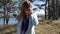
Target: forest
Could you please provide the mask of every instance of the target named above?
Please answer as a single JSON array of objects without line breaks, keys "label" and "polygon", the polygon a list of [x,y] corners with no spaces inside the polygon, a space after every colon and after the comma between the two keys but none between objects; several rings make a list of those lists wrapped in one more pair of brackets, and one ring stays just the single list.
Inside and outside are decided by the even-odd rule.
[{"label": "forest", "polygon": [[[43,1],[44,3],[40,5],[39,4],[35,4],[36,7],[37,5],[39,9],[43,9],[45,14],[44,15],[40,14],[39,13],[38,18],[41,17],[42,17],[42,20],[39,20],[39,23],[36,27],[36,31],[35,29],[36,33],[37,34],[60,34],[60,0],[28,0],[33,3],[35,1]],[[13,24],[8,24],[10,23],[6,21],[6,22],[5,24],[5,20],[7,20],[7,17],[9,21],[9,18],[16,18],[17,14],[21,12],[19,11],[21,8],[21,4],[24,3],[22,2],[26,0],[17,0],[19,1],[15,0],[17,2],[14,2],[14,0],[0,0],[0,8],[2,8],[3,8],[3,10],[1,9],[0,12],[0,19],[3,18],[3,22],[1,26],[0,24],[0,34],[16,34],[16,29],[17,25],[16,27],[17,23]],[[35,10],[37,8],[32,9]],[[15,4],[16,4],[16,5],[15,6]],[[43,7],[45,8],[42,8]],[[13,20],[12,19],[12,21],[13,21]],[[1,23],[1,22],[0,21],[0,23]]]}]

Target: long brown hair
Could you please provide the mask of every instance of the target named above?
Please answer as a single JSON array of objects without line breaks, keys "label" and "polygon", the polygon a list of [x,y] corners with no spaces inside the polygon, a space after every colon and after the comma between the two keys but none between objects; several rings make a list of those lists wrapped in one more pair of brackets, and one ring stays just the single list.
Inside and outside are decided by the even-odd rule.
[{"label": "long brown hair", "polygon": [[[21,13],[17,15],[17,20],[20,20],[22,18],[20,17],[25,17],[26,16],[25,11],[25,9],[30,10],[30,8],[32,8],[32,3],[29,1],[24,1],[21,8]],[[31,13],[30,14],[33,12],[31,11],[30,11]]]}]

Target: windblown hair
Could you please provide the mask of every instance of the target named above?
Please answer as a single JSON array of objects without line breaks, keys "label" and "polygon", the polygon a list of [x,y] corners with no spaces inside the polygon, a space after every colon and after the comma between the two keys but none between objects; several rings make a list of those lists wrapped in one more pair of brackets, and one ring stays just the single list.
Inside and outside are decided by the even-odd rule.
[{"label": "windblown hair", "polygon": [[[21,13],[17,15],[17,20],[19,20],[23,17],[26,17],[25,10],[30,10],[31,7],[32,9],[32,3],[29,1],[24,1],[21,8]],[[33,12],[31,11],[32,12],[28,14],[30,14]]]}]

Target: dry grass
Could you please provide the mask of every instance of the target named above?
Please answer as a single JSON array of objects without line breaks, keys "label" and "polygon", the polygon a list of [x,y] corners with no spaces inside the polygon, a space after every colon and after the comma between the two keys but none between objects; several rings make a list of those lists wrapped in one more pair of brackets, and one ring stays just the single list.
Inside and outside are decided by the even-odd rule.
[{"label": "dry grass", "polygon": [[41,21],[37,27],[36,25],[36,34],[60,34],[60,19],[58,20],[51,21],[50,19],[50,21],[44,20],[42,23]]},{"label": "dry grass", "polygon": [[[36,27],[36,34],[60,34],[60,19],[58,20],[51,21],[50,19],[50,21],[44,20],[45,21],[40,21],[40,22]],[[0,29],[0,34],[12,34],[16,34],[16,23],[15,25],[11,25],[1,28]],[[1,33],[1,32],[2,32],[3,33]]]}]

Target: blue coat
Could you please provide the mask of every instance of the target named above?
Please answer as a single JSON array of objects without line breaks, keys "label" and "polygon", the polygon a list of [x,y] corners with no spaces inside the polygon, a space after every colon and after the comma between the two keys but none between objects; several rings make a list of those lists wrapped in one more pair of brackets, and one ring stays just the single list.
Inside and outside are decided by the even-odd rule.
[{"label": "blue coat", "polygon": [[[36,25],[38,25],[38,21],[37,16],[36,14],[31,14],[29,18],[29,26],[27,32],[24,34],[35,34],[35,30],[34,30]],[[21,30],[22,21],[22,17],[20,21],[18,21],[17,28],[17,34],[20,34]]]}]

